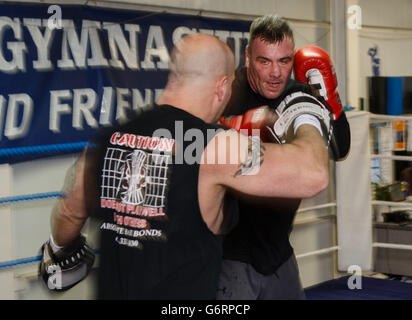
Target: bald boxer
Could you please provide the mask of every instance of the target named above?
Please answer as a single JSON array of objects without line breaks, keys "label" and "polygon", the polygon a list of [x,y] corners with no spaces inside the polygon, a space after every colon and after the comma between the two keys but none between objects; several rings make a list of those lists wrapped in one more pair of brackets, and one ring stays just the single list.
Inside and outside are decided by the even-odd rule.
[{"label": "bald boxer", "polygon": [[[350,129],[338,97],[336,76],[330,59],[324,50],[312,46],[303,48],[296,53],[292,29],[286,21],[275,15],[267,15],[255,19],[251,25],[249,43],[246,49],[246,66],[237,69],[231,98],[227,106],[222,123],[232,128],[250,128],[257,123],[251,123],[255,112],[265,108],[276,111],[283,105],[285,98],[291,95],[316,95],[318,100],[329,104],[334,113],[333,134],[332,138],[336,143],[333,153],[334,159],[343,159],[348,154],[350,146]],[[218,299],[226,300],[235,299],[265,300],[274,299],[305,299],[304,293],[300,280],[298,266],[289,239],[297,209],[301,202],[300,196],[294,199],[277,198],[269,199],[261,193],[260,197],[240,195],[239,210],[239,224],[224,238],[224,259],[220,281]],[[311,115],[299,119],[304,123],[312,123]],[[298,81],[291,79],[293,67]],[[306,158],[302,158],[298,161],[306,162]]]},{"label": "bald boxer", "polygon": [[[65,197],[59,200],[52,216],[52,237],[43,247],[44,256],[41,268],[45,282],[60,275],[67,289],[85,277],[92,263],[89,250],[80,232],[88,217],[93,216],[100,222],[100,258],[98,288],[98,299],[215,299],[222,257],[222,249],[219,234],[225,231],[224,198],[229,188],[246,194],[287,197],[310,197],[324,189],[328,183],[328,156],[324,141],[316,126],[306,124],[294,126],[295,140],[289,145],[262,144],[258,139],[250,138],[233,130],[224,130],[215,125],[231,95],[231,87],[234,77],[234,57],[227,45],[216,38],[205,34],[194,34],[185,37],[176,45],[171,54],[169,79],[162,95],[154,106],[149,106],[127,122],[98,132],[92,140],[93,147],[85,151],[79,159],[69,181]],[[178,156],[184,154],[184,159],[180,163]],[[66,269],[66,259],[72,267]],[[51,270],[57,265],[59,273]]]}]

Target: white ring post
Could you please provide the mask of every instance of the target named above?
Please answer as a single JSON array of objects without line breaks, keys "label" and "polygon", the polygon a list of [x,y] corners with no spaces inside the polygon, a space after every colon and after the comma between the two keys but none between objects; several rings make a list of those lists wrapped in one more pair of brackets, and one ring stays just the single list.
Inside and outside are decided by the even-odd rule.
[{"label": "white ring post", "polygon": [[343,161],[336,163],[336,192],[337,214],[337,242],[339,246],[338,257],[338,270],[346,272],[351,265],[357,265],[361,267],[363,271],[368,271],[373,269],[373,259],[372,244],[373,240],[372,217],[371,195],[370,180],[370,153],[365,151],[370,149],[369,141],[369,113],[356,111],[346,113],[351,129],[351,149],[347,158]]}]

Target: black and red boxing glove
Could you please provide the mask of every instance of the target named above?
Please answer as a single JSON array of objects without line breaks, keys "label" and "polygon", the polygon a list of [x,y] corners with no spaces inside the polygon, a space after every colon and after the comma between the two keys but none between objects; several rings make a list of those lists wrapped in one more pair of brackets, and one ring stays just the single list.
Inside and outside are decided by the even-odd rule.
[{"label": "black and red boxing glove", "polygon": [[337,120],[342,113],[343,109],[337,89],[338,85],[337,79],[333,63],[328,53],[320,47],[311,45],[308,45],[303,47],[296,52],[294,63],[294,74],[297,81],[306,83],[310,85],[312,89],[312,94],[317,97],[322,97],[330,106],[333,111],[335,120]]},{"label": "black and red boxing glove", "polygon": [[292,140],[298,127],[303,124],[309,124],[315,126],[323,137],[326,145],[334,159],[337,153],[337,147],[333,135],[333,114],[328,104],[320,101],[315,97],[303,92],[294,92],[284,98],[275,111],[266,106],[259,107],[251,109],[244,114],[220,119],[220,123],[225,126],[232,128],[244,134],[249,136],[253,135],[253,129],[260,129],[259,133],[260,137],[263,142],[276,142],[282,144]]},{"label": "black and red boxing glove", "polygon": [[267,127],[273,125],[276,119],[276,116],[273,111],[270,110],[268,106],[261,106],[249,110],[245,113],[241,115],[222,117],[219,120],[220,124],[227,127],[232,128],[245,135],[250,136],[254,135],[252,130],[256,129],[260,130],[259,135],[260,139],[264,142],[275,142],[273,139],[272,134],[268,131]]}]

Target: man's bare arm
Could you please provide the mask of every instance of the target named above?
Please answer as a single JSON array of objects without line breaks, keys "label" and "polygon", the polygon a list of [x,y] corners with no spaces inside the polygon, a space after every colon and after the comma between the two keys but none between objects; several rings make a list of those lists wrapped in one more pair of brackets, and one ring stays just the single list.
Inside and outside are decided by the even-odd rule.
[{"label": "man's bare arm", "polygon": [[53,210],[51,219],[52,235],[57,246],[64,246],[70,243],[79,236],[81,230],[87,218],[84,188],[85,153],[84,151],[83,153],[72,167],[67,172],[62,192],[66,195],[61,198],[59,198]]},{"label": "man's bare arm", "polygon": [[[217,185],[223,185],[247,194],[271,197],[306,198],[314,196],[328,186],[328,153],[324,142],[317,129],[310,125],[302,125],[297,131],[295,139],[289,144],[261,144],[253,142],[248,138],[233,131],[227,131],[216,136],[218,147],[215,152],[222,153],[230,153],[230,147],[220,143],[224,139],[223,135],[237,135],[240,140],[248,139],[248,143],[240,142],[239,161],[235,164],[208,164],[208,170]],[[254,161],[250,161],[251,153],[255,157]]]}]

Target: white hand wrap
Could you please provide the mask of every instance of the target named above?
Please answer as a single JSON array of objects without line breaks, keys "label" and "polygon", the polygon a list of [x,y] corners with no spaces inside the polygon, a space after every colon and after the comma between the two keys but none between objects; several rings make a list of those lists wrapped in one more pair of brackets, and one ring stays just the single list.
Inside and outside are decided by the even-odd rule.
[{"label": "white hand wrap", "polygon": [[321,136],[323,136],[323,131],[322,133],[321,125],[318,119],[314,116],[308,114],[304,114],[299,116],[295,119],[293,128],[294,132],[295,135],[297,130],[301,125],[306,124],[308,124],[313,126],[317,128]]},{"label": "white hand wrap", "polygon": [[63,246],[59,246],[55,244],[54,239],[52,235],[50,235],[50,240],[49,242],[52,249],[53,253],[55,253],[60,250],[63,249]]}]

